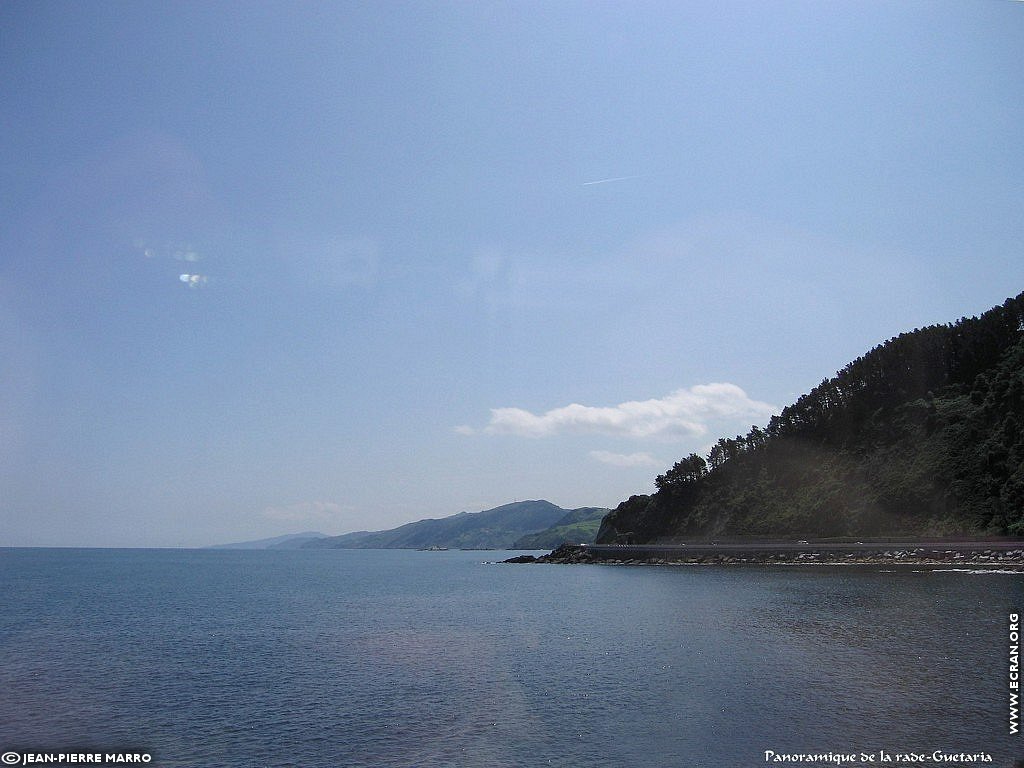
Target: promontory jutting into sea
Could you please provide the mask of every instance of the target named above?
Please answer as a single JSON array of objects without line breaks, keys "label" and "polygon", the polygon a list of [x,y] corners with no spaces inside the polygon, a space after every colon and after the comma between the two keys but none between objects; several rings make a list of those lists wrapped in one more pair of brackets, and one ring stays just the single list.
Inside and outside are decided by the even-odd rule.
[{"label": "promontory jutting into sea", "polygon": [[284,544],[309,548],[553,548],[563,545],[600,545],[564,548],[540,562],[847,563],[955,564],[976,567],[1018,567],[1024,561],[1024,411],[1024,293],[978,316],[903,333],[866,352],[760,427],[755,425],[746,435],[718,439],[706,457],[690,453],[656,478],[654,495],[634,495],[611,511],[592,507],[566,511],[546,501],[519,502],[478,513],[407,524],[393,530],[293,540]]}]

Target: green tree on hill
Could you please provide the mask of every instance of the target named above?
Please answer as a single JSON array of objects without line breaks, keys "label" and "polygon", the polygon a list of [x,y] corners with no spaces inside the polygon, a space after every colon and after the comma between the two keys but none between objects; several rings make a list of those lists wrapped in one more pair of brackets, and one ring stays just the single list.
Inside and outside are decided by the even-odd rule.
[{"label": "green tree on hill", "polygon": [[718,439],[706,459],[692,453],[656,479],[657,493],[650,497],[632,497],[606,517],[598,541],[612,541],[625,535],[642,542],[690,536],[759,535],[990,534],[1024,535],[1024,326],[1024,293],[978,317],[903,333],[857,358],[772,418],[764,428],[754,426],[746,436]]}]

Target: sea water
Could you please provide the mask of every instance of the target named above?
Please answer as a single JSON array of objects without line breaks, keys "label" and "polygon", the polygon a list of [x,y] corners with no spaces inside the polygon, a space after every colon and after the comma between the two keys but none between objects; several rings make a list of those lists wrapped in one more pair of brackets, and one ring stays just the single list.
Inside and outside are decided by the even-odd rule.
[{"label": "sea water", "polygon": [[937,765],[936,755],[982,755],[1007,768],[1024,755],[1024,736],[1009,734],[1009,615],[1024,610],[1024,575],[875,567],[506,565],[489,563],[510,553],[329,550],[285,551],[0,549],[0,752],[146,753],[154,766],[300,766],[651,766],[737,768],[777,764],[773,755],[856,755],[876,758],[918,755],[917,765]]}]

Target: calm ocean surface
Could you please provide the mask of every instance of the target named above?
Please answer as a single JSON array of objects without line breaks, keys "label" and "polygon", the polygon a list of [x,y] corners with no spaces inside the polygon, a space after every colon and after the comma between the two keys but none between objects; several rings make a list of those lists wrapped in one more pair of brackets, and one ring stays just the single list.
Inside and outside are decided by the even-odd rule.
[{"label": "calm ocean surface", "polygon": [[1008,613],[1024,609],[1024,576],[841,568],[535,566],[485,564],[510,553],[375,551],[17,550],[0,550],[0,751],[147,751],[158,766],[605,766],[742,767],[767,765],[763,752],[988,752],[999,767],[1024,757],[1024,737],[1008,735]]}]

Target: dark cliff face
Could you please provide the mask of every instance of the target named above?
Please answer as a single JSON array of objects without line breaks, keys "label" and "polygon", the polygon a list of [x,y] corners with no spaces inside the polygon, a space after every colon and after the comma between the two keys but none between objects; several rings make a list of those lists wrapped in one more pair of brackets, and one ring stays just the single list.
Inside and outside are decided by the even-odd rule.
[{"label": "dark cliff face", "polygon": [[638,529],[644,528],[646,533],[647,511],[650,505],[651,497],[647,495],[635,495],[621,503],[603,519],[596,539],[596,543],[617,543],[624,544],[635,543],[634,539],[639,538]]},{"label": "dark cliff face", "polygon": [[979,317],[908,332],[870,351],[787,408],[764,428],[754,428],[748,435],[719,441],[706,461],[691,455],[657,479],[659,490],[654,496],[632,496],[604,519],[597,542],[637,543],[720,536],[866,536],[886,534],[1024,534],[1024,293]]}]

